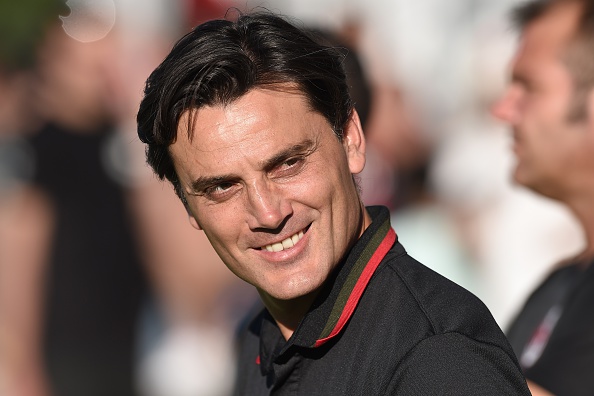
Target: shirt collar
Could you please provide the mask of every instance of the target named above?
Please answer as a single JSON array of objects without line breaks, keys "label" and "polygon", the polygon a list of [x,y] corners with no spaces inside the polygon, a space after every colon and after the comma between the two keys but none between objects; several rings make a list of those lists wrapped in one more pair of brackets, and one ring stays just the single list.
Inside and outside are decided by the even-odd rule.
[{"label": "shirt collar", "polygon": [[366,208],[372,219],[372,222],[352,248],[346,257],[329,280],[318,298],[295,332],[292,338],[293,344],[304,347],[319,347],[337,335],[348,321],[355,309],[366,287],[375,271],[384,257],[396,241],[396,235],[391,226],[388,208],[376,206]]},{"label": "shirt collar", "polygon": [[293,346],[309,348],[317,348],[330,340],[339,334],[352,315],[372,276],[382,260],[398,239],[390,224],[390,213],[386,207],[378,206],[366,207],[372,219],[371,223],[349,252],[345,259],[338,265],[336,270],[326,282],[318,297],[289,340],[285,343],[272,317],[266,312],[263,318],[261,338],[260,357],[263,365],[268,366],[276,356],[280,356]]}]

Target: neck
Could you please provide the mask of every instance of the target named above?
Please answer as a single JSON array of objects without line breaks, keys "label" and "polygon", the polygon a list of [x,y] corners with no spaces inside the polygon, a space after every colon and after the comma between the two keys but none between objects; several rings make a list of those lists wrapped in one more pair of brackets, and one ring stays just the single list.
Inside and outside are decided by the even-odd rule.
[{"label": "neck", "polygon": [[[319,293],[319,289],[305,295],[289,300],[283,300],[277,299],[267,294],[261,290],[258,291],[263,302],[279,327],[284,338],[287,340],[291,337],[299,324],[308,311]],[[371,224],[372,220],[362,203],[361,206],[361,216],[359,222],[358,231],[352,243],[354,244],[361,236],[367,227]],[[351,246],[346,250],[349,251]]]},{"label": "neck", "polygon": [[318,291],[313,292],[304,296],[289,300],[280,300],[270,296],[258,289],[261,298],[264,304],[278,325],[285,340],[288,340],[292,335],[301,321],[308,311],[316,297],[318,293]]},{"label": "neck", "polygon": [[584,194],[576,198],[566,202],[570,209],[574,213],[581,225],[584,231],[585,241],[585,247],[581,254],[577,257],[588,263],[594,256],[594,205],[591,204],[594,202],[594,190],[593,193],[588,195]]}]

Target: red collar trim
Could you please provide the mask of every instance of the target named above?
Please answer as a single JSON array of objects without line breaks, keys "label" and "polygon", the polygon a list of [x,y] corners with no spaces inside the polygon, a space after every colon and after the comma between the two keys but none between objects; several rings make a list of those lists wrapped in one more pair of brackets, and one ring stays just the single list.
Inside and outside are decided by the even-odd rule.
[{"label": "red collar trim", "polygon": [[396,240],[396,233],[391,227],[374,253],[357,281],[335,326],[327,337],[319,339],[315,342],[314,347],[319,347],[338,334],[339,334],[352,315],[362,295],[375,271],[381,262],[393,245]]}]

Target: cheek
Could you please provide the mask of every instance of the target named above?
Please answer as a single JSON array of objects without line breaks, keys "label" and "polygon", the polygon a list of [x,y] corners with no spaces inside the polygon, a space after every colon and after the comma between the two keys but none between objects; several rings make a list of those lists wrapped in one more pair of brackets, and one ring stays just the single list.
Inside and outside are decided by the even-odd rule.
[{"label": "cheek", "polygon": [[205,229],[206,235],[215,251],[224,262],[227,262],[229,254],[229,243],[226,239],[226,236],[211,230],[207,232]]},{"label": "cheek", "polygon": [[334,170],[316,160],[308,164],[307,168],[296,177],[286,182],[282,182],[277,185],[278,191],[286,198],[312,206],[317,206],[327,200],[327,197],[332,194],[335,187],[334,178]]},{"label": "cheek", "polygon": [[529,94],[521,104],[520,110],[527,122],[540,125],[558,124],[564,117],[567,111],[567,102],[557,94],[547,93],[539,93]]},{"label": "cheek", "polygon": [[326,173],[317,174],[304,181],[303,182],[291,187],[292,195],[295,200],[314,208],[321,208],[334,202],[344,189],[344,183],[343,178],[339,175],[326,171]]},{"label": "cheek", "polygon": [[199,217],[198,220],[204,231],[207,237],[215,249],[220,254],[224,254],[224,252],[230,250],[237,240],[241,227],[241,216],[232,208],[224,208],[227,210],[209,209],[208,216]]}]

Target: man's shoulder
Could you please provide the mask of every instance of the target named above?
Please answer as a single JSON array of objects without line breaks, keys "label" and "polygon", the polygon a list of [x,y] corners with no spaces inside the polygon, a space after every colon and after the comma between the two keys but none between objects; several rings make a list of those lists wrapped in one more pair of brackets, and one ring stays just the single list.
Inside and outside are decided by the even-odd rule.
[{"label": "man's shoulder", "polygon": [[371,286],[381,292],[385,302],[393,305],[396,312],[418,315],[424,318],[430,331],[434,334],[457,332],[473,338],[482,334],[481,338],[501,338],[502,334],[490,312],[483,302],[472,293],[424,265],[399,249],[393,249],[386,256],[382,264],[378,270]]},{"label": "man's shoulder", "polygon": [[[365,333],[367,347],[371,355],[370,360],[378,359],[386,363],[386,372],[393,373],[388,388],[407,393],[408,387],[419,389],[419,384],[426,384],[426,395],[441,387],[448,393],[454,389],[463,390],[461,394],[471,394],[475,390],[491,389],[498,394],[527,394],[517,361],[503,333],[484,304],[470,292],[427,267],[405,253],[401,246],[396,246],[384,259],[368,286],[353,322],[347,332],[355,334],[344,338],[351,342]],[[464,376],[474,377],[476,382],[459,387]],[[423,382],[423,378],[431,378],[431,383]],[[504,381],[507,372],[511,376]]]}]

